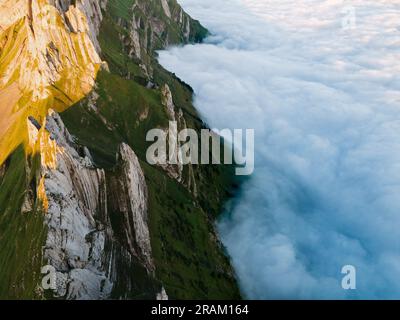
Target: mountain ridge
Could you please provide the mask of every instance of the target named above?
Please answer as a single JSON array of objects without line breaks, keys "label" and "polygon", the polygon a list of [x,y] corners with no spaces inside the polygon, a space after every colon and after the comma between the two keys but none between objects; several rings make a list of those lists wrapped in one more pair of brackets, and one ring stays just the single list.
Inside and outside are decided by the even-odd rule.
[{"label": "mountain ridge", "polygon": [[[198,129],[205,127],[192,104],[192,90],[158,64],[155,51],[173,44],[201,41],[208,32],[185,13],[175,1],[122,0],[86,1],[49,1],[46,5],[56,9],[64,19],[63,28],[70,30],[73,26],[86,30],[85,38],[92,41],[91,47],[99,58],[99,69],[85,98],[69,106],[59,115],[49,106],[40,115],[32,114],[26,120],[28,131],[25,150],[18,147],[0,168],[0,229],[5,231],[0,237],[0,242],[7,244],[0,267],[0,285],[0,297],[11,297],[85,299],[180,298],[184,299],[213,298],[240,298],[233,271],[214,230],[213,220],[218,214],[236,182],[233,176],[233,167],[165,166],[152,167],[146,163],[145,152],[147,146],[145,135],[149,129],[157,127],[166,128],[172,117],[181,127]],[[41,278],[39,266],[52,265],[57,270],[57,286],[54,292],[43,291],[38,284]],[[21,235],[12,233],[17,229],[30,231]],[[11,206],[9,202],[11,192],[16,199]],[[27,275],[27,267],[36,271]],[[86,23],[76,18],[86,16]],[[10,259],[12,252],[16,253],[14,259]],[[215,181],[211,189],[209,181]],[[18,220],[12,217],[18,212]],[[40,247],[45,243],[43,253]]]}]

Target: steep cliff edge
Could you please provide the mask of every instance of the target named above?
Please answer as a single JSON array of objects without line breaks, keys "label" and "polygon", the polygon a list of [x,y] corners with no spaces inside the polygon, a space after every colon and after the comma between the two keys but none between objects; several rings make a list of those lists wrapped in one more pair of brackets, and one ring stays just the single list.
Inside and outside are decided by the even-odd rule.
[{"label": "steep cliff edge", "polygon": [[[89,299],[122,298],[145,293],[148,298],[154,298],[162,290],[161,285],[156,283],[153,274],[155,270],[147,221],[147,188],[144,176],[136,156],[132,149],[125,144],[121,144],[117,157],[117,170],[110,172],[94,167],[89,150],[76,145],[58,114],[51,112],[46,119],[45,130],[50,133],[46,141],[40,141],[40,153],[42,159],[49,156],[42,153],[49,153],[49,144],[55,144],[54,153],[55,163],[50,165],[42,163],[41,172],[45,193],[39,196],[46,201],[46,213],[45,220],[48,230],[43,259],[57,270],[57,285],[53,296],[71,299]],[[109,212],[108,207],[118,208],[118,221]],[[138,291],[134,284],[147,281],[146,287]],[[120,295],[113,290],[120,286],[126,286],[124,294]],[[131,271],[121,275],[120,266],[126,266]]]},{"label": "steep cliff edge", "polygon": [[[0,171],[0,230],[0,242],[5,246],[0,251],[0,297],[14,298],[117,299],[147,298],[240,298],[232,270],[213,229],[213,219],[219,212],[234,183],[233,168],[218,166],[150,166],[146,161],[146,133],[151,128],[168,128],[168,120],[176,120],[179,128],[201,129],[204,125],[192,105],[192,89],[157,64],[155,51],[170,45],[201,40],[208,33],[200,24],[189,17],[174,0],[134,0],[20,1],[18,8],[3,0],[0,4],[0,11],[9,12],[8,19],[0,19],[0,34],[16,34],[10,31],[20,23],[24,25],[25,35],[38,49],[34,55],[15,39],[7,36],[0,53],[0,57],[14,57],[1,60],[0,69],[33,74],[38,71],[37,80],[24,87],[20,76],[0,87],[0,97],[5,97],[2,110],[16,101],[0,141],[5,151]],[[57,283],[55,290],[40,289],[40,268],[45,265],[55,267]],[[56,27],[50,25],[52,32],[36,39],[37,24],[43,28],[42,17],[51,24],[56,20]],[[16,58],[6,50],[11,47],[21,52],[21,58]],[[36,100],[32,96],[34,92],[47,93]],[[17,88],[23,96],[8,94]],[[50,50],[57,53],[55,58],[47,54]],[[60,43],[53,41],[53,37],[62,37]]]},{"label": "steep cliff edge", "polygon": [[50,0],[27,0],[18,2],[3,0],[0,4],[0,107],[2,113],[0,124],[0,164],[4,161],[15,148],[22,143],[27,143],[26,118],[31,115],[40,122],[45,116],[49,108],[62,111],[86,96],[92,89],[101,61],[89,36],[90,30],[87,17],[77,6],[65,6],[66,12],[52,5]]}]

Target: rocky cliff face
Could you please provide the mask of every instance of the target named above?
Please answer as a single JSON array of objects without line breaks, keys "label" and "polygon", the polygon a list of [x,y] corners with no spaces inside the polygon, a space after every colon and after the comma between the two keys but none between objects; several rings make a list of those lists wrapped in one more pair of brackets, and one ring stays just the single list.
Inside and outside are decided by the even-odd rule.
[{"label": "rocky cliff face", "polygon": [[[48,231],[44,254],[44,258],[57,270],[57,286],[54,294],[58,297],[65,297],[70,299],[85,298],[97,299],[109,297],[112,289],[112,267],[110,253],[106,254],[105,247],[107,242],[111,242],[113,234],[109,218],[107,214],[107,192],[105,171],[94,167],[88,151],[82,150],[80,155],[73,141],[58,115],[54,113],[47,118],[46,129],[50,132],[57,145],[55,166],[51,167],[44,165],[41,169],[44,180],[44,194],[40,196],[45,200],[47,208],[45,221],[48,226]],[[46,144],[42,144],[41,153],[46,152]]]},{"label": "rocky cliff face", "polygon": [[[86,96],[92,89],[101,61],[90,38],[91,32],[86,14],[77,6],[67,6],[67,2],[56,1],[44,0],[7,1],[3,0],[0,3],[0,106],[3,115],[0,121],[0,164],[4,161],[15,148],[22,143],[26,143],[27,131],[25,119],[29,116],[34,116],[39,122],[43,120],[49,108],[62,111]],[[93,22],[89,24],[94,29],[97,22]]]},{"label": "rocky cliff face", "polygon": [[161,0],[159,1],[137,0],[133,6],[133,17],[129,24],[127,35],[122,36],[122,40],[131,57],[135,57],[143,62],[142,67],[147,75],[152,76],[153,71],[149,62],[155,50],[165,48],[172,44],[183,43],[200,40],[206,32],[200,25],[184,12],[182,8],[174,1]]},{"label": "rocky cliff face", "polygon": [[[146,131],[158,127],[167,130],[170,119],[178,122],[178,129],[189,128],[200,129],[203,125],[191,103],[192,93],[190,88],[157,64],[155,51],[169,45],[201,40],[208,32],[197,22],[190,18],[174,0],[36,0],[16,1],[0,0],[0,109],[4,116],[0,121],[0,230],[0,243],[4,244],[0,252],[0,280],[0,293],[0,297],[86,299],[127,298],[163,299],[172,298],[233,298],[239,296],[230,263],[223,254],[212,226],[212,217],[217,214],[230,187],[231,177],[229,170],[176,165],[150,167],[146,162]],[[56,269],[56,288],[49,292],[42,289],[40,270],[46,264]],[[214,181],[214,189],[208,188],[210,180]]]},{"label": "rocky cliff face", "polygon": [[[145,268],[149,277],[155,272],[147,220],[147,188],[144,176],[135,153],[127,144],[121,144],[118,156],[118,171],[109,174],[102,169],[96,168],[87,149],[77,146],[57,113],[51,110],[43,129],[31,128],[31,135],[40,141],[31,140],[32,143],[38,144],[41,160],[51,158],[55,161],[42,161],[41,170],[43,192],[38,194],[46,208],[45,221],[48,231],[44,254],[44,259],[57,270],[57,285],[53,296],[71,299],[99,299],[110,298],[119,275],[118,266],[122,264],[129,265],[133,259]],[[120,215],[121,224],[112,224],[108,204]],[[133,273],[123,281],[132,282],[137,281]],[[41,131],[49,132],[44,136]],[[156,299],[156,291],[152,297]]]},{"label": "rocky cliff face", "polygon": [[[100,47],[97,39],[98,37],[100,26],[103,18],[102,11],[106,9],[108,0],[52,0],[48,2],[56,7],[59,11],[65,15],[66,21],[75,32],[78,30],[87,32],[91,40],[95,46],[98,52],[100,52]],[[67,13],[73,8],[75,8],[81,12],[86,18],[86,22],[79,18],[79,15],[69,14]]]}]

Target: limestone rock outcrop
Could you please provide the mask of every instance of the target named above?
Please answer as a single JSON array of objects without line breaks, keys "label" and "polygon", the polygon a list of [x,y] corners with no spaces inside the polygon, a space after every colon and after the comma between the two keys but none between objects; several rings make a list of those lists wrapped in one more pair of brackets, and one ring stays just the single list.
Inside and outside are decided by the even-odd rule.
[{"label": "limestone rock outcrop", "polygon": [[[41,170],[43,189],[38,195],[44,205],[46,212],[45,221],[48,231],[44,252],[44,258],[57,272],[56,276],[57,282],[54,296],[70,299],[103,299],[110,298],[115,284],[120,276],[118,266],[122,263],[129,265],[133,259],[144,267],[150,278],[155,270],[147,221],[147,188],[144,176],[135,153],[128,145],[122,144],[118,154],[118,167],[112,172],[107,172],[103,169],[96,169],[89,151],[75,144],[74,139],[69,133],[58,114],[50,110],[44,127],[31,126],[31,133],[42,159],[47,159],[51,156],[54,161],[43,161]],[[113,218],[123,223],[112,223],[110,214],[119,215]],[[123,279],[127,282],[135,279]],[[119,237],[123,241],[116,241]],[[128,276],[135,277],[135,273]]]}]

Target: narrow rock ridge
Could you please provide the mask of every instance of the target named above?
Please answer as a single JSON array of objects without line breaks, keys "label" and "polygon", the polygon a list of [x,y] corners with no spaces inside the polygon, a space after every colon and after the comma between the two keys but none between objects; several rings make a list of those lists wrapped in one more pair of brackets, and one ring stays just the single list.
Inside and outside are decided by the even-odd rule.
[{"label": "narrow rock ridge", "polygon": [[[168,141],[172,140],[172,141],[176,142],[178,139],[178,135],[179,125],[177,121],[176,108],[173,101],[173,97],[170,89],[168,85],[164,84],[161,88],[161,98],[162,104],[165,108],[168,115],[170,121],[174,122],[177,125],[170,128],[166,128],[164,129],[168,136]],[[180,182],[182,181],[183,165],[181,161],[182,157],[178,144],[174,143],[174,150],[168,152],[173,152],[176,158],[176,164],[158,164],[171,178],[175,179]],[[185,129],[186,127],[180,128]]]},{"label": "narrow rock ridge", "polygon": [[[129,35],[121,35],[121,40],[130,56],[138,58],[141,62],[140,66],[148,77],[152,78],[153,72],[150,60],[155,50],[166,48],[170,45],[174,44],[194,42],[198,40],[195,35],[194,27],[202,28],[199,23],[191,18],[178,4],[175,0],[157,0],[153,1],[145,0],[136,0],[133,7],[133,17],[129,24]],[[155,12],[155,8],[161,9]],[[124,27],[121,22],[121,27]]]},{"label": "narrow rock ridge", "polygon": [[[77,146],[57,113],[50,111],[44,128],[31,127],[31,131],[38,130],[31,136],[39,138],[40,152],[42,157],[49,153],[55,153],[56,164],[43,162],[41,171],[43,190],[37,192],[47,212],[45,219],[48,230],[43,259],[57,270],[57,285],[53,296],[69,299],[106,299],[111,297],[116,281],[131,283],[136,275],[131,273],[121,280],[121,265],[140,264],[146,269],[149,277],[153,277],[155,269],[152,256],[149,232],[147,224],[147,186],[137,157],[128,145],[121,145],[118,156],[118,168],[108,177],[105,171],[94,166],[90,153],[87,149]],[[108,200],[112,202],[111,210],[114,215],[121,215],[116,219],[124,222],[120,225],[111,222]],[[116,233],[124,235],[123,242],[114,237]],[[46,149],[55,142],[56,148]],[[43,135],[44,131],[48,132],[47,141]],[[116,205],[119,210],[112,210]],[[158,297],[155,291],[154,298]]]},{"label": "narrow rock ridge", "polygon": [[171,18],[171,13],[168,2],[167,0],[161,0],[161,2],[165,15],[169,18]]},{"label": "narrow rock ridge", "polygon": [[121,144],[117,159],[117,167],[113,175],[108,179],[109,185],[109,191],[108,196],[114,200],[109,205],[115,213],[121,216],[121,222],[124,233],[123,237],[129,249],[130,253],[138,258],[150,273],[154,272],[155,268],[152,256],[149,230],[148,225],[148,193],[145,178],[137,157],[131,148],[126,144]]},{"label": "narrow rock ridge", "polygon": [[[182,162],[182,155],[180,150],[180,146],[177,142],[175,145],[174,152],[177,158],[178,162],[177,164],[159,164],[160,167],[172,178],[185,185],[192,192],[195,197],[197,197],[197,188],[196,181],[194,175],[193,167],[190,163],[188,166],[188,173],[185,178],[183,173],[184,169]],[[168,135],[168,139],[178,140],[178,133],[182,130],[188,129],[183,113],[182,109],[176,107],[174,103],[173,96],[169,86],[165,83],[161,88],[161,97],[162,103],[165,108],[168,115],[170,121],[173,121],[176,125],[169,134],[172,134],[172,137]],[[170,131],[166,127],[165,132]]]},{"label": "narrow rock ridge", "polygon": [[[170,165],[163,167],[164,171],[145,165],[148,186],[137,154],[143,157],[144,149],[139,140],[149,124],[166,129],[168,119],[177,123],[173,136],[189,126],[198,128],[201,124],[189,100],[192,91],[157,64],[156,51],[170,45],[201,41],[208,31],[186,14],[175,0],[17,0],[0,0],[0,136],[0,183],[8,193],[8,184],[13,185],[13,172],[8,173],[9,168],[20,171],[21,177],[16,178],[20,185],[16,191],[18,208],[10,210],[21,218],[10,215],[9,235],[16,230],[34,230],[27,236],[22,231],[18,236],[13,248],[16,256],[26,255],[26,247],[32,251],[23,267],[15,260],[7,265],[9,254],[4,255],[7,268],[4,278],[14,278],[13,269],[18,270],[18,278],[11,279],[9,288],[21,287],[18,296],[31,298],[90,299],[159,299],[216,296],[232,296],[237,293],[229,265],[222,254],[205,210],[217,211],[217,201],[202,181],[209,177],[220,177],[212,172],[202,172],[194,166]],[[40,268],[48,264],[56,269],[56,287],[53,292],[40,287]],[[59,114],[84,98],[86,110],[70,108],[63,116],[66,127]],[[11,291],[0,290],[1,295],[8,297]],[[132,127],[125,126],[123,119],[131,121]],[[25,159],[22,148],[12,153],[20,145],[25,147]],[[25,237],[30,245],[20,245],[19,239],[25,243]],[[101,65],[105,69],[97,79]],[[107,61],[102,63],[100,55]],[[104,105],[113,106],[105,110]],[[175,145],[174,152],[180,154]],[[198,196],[196,181],[200,191]]]},{"label": "narrow rock ridge", "polygon": [[[44,259],[57,270],[57,285],[55,296],[70,299],[99,299],[106,298],[111,294],[112,286],[112,278],[109,272],[110,266],[110,257],[106,255],[104,249],[107,241],[112,240],[112,231],[107,215],[107,204],[105,171],[94,168],[88,153],[82,150],[80,155],[74,145],[73,140],[63,125],[61,120],[57,114],[53,113],[47,120],[46,128],[51,134],[58,147],[56,154],[56,165],[52,168],[46,165],[42,166],[42,175],[44,179],[45,193],[47,203],[47,212],[45,219],[48,229],[48,233],[44,253]],[[47,152],[46,145],[42,143],[41,155]]]}]

